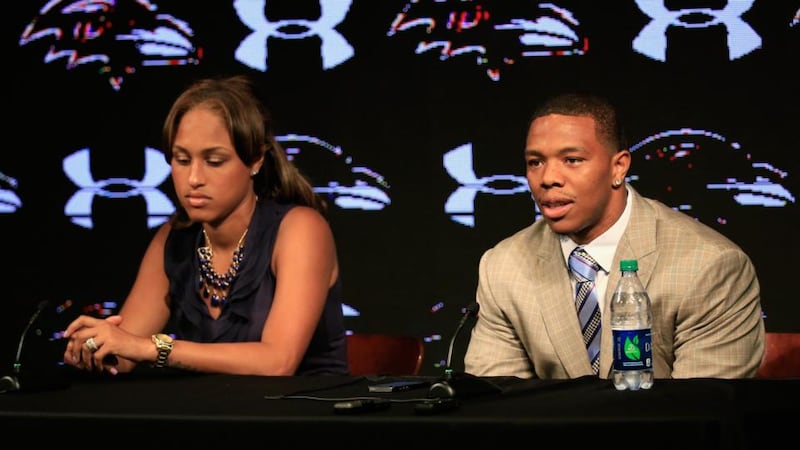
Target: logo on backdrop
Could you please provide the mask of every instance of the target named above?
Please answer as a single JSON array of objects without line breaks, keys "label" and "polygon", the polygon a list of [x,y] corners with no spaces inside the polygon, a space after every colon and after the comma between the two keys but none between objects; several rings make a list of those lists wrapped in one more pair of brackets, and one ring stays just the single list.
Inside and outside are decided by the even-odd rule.
[{"label": "logo on backdrop", "polygon": [[[548,2],[539,4],[538,16],[531,19],[516,17],[517,11],[504,11],[498,2],[485,1],[443,0],[412,0],[403,7],[391,24],[387,35],[391,36],[415,28],[425,37],[417,43],[415,53],[437,52],[441,61],[457,57],[474,58],[478,66],[485,67],[486,74],[493,81],[499,81],[502,68],[516,63],[519,58],[582,55],[588,51],[588,38],[581,36],[578,28],[580,24],[571,11]],[[515,2],[509,2],[511,7],[518,7]]]},{"label": "logo on backdrop", "polygon": [[13,213],[22,206],[22,201],[16,193],[16,190],[18,186],[18,181],[14,178],[0,172],[0,214],[9,213]]},{"label": "logo on backdrop", "polygon": [[[634,160],[627,179],[642,192],[707,224],[724,225],[730,223],[732,214],[744,207],[780,208],[795,203],[795,196],[781,184],[789,175],[768,162],[758,161],[738,143],[730,140],[721,134],[701,129],[684,128],[663,131],[644,139],[630,148]],[[721,160],[727,161],[723,166]]]},{"label": "logo on backdrop", "polygon": [[687,8],[676,10],[668,10],[662,1],[644,0],[635,0],[640,10],[652,19],[640,32],[633,42],[633,49],[642,54],[659,61],[666,61],[666,54],[668,45],[666,31],[671,26],[690,29],[699,29],[722,25],[726,27],[727,35],[728,59],[733,60],[739,58],[753,51],[761,46],[762,38],[740,17],[751,8],[754,0],[729,1],[723,9],[699,8]]},{"label": "logo on backdrop", "polygon": [[64,211],[73,223],[88,229],[93,229],[92,204],[96,196],[113,199],[118,198],[143,197],[146,203],[147,219],[148,228],[152,228],[165,222],[176,209],[167,196],[157,188],[168,178],[170,171],[170,167],[165,161],[164,155],[160,151],[150,148],[145,148],[145,164],[144,175],[141,181],[127,178],[110,178],[103,180],[95,180],[91,173],[89,149],[81,149],[63,159],[63,169],[68,178],[80,188],[70,197],[65,206]]},{"label": "logo on backdrop", "polygon": [[19,41],[21,47],[37,41],[49,43],[44,56],[44,64],[63,60],[68,71],[84,65],[99,65],[98,73],[107,77],[111,87],[119,92],[126,76],[136,72],[142,67],[199,64],[203,52],[192,43],[193,31],[186,22],[167,14],[157,12],[158,6],[146,0],[86,1],[56,0],[47,3],[24,29]]},{"label": "logo on backdrop", "polygon": [[387,192],[390,186],[383,176],[368,167],[353,164],[353,158],[343,153],[342,149],[316,137],[296,134],[287,134],[276,138],[284,147],[288,157],[313,180],[315,192],[326,197],[339,207],[345,209],[380,210],[389,205],[391,200]]},{"label": "logo on backdrop", "polygon": [[[652,197],[707,224],[727,225],[731,220],[731,215],[744,207],[782,208],[795,203],[795,196],[781,183],[788,177],[788,173],[767,162],[759,162],[738,143],[732,142],[720,134],[700,129],[684,128],[660,132],[644,139],[630,147],[634,161],[627,180],[645,195]],[[478,177],[474,171],[472,145],[468,143],[455,148],[444,154],[443,161],[444,169],[459,185],[446,199],[444,210],[455,223],[475,228],[475,200],[478,195],[515,195],[530,192],[526,177],[507,174],[501,174]],[[541,217],[537,207],[535,220]],[[726,161],[725,165],[718,164],[721,159]]]},{"label": "logo on backdrop", "polygon": [[473,166],[473,160],[472,143],[467,143],[445,153],[443,160],[444,168],[451,177],[460,184],[449,196],[445,203],[444,209],[454,222],[470,227],[475,227],[475,199],[478,194],[499,195],[514,195],[525,192],[530,193],[526,177],[511,175],[495,175],[480,177],[476,175]]},{"label": "logo on backdrop", "polygon": [[[186,21],[159,11],[156,4],[146,0],[91,1],[51,0],[44,5],[24,29],[19,40],[20,47],[42,43],[45,64],[62,60],[68,71],[84,66],[99,66],[97,72],[106,77],[113,89],[120,90],[125,79],[144,67],[198,65],[203,57],[203,48],[194,44],[194,31]],[[387,35],[410,34],[415,30],[424,37],[416,43],[415,54],[436,53],[441,61],[457,58],[472,58],[494,82],[500,80],[501,70],[524,58],[584,55],[589,49],[589,38],[582,35],[579,22],[570,10],[551,3],[539,3],[533,17],[520,17],[515,2],[504,4],[487,0],[412,0],[407,3],[391,23]],[[320,53],[324,70],[332,68],[355,56],[354,47],[334,28],[342,23],[349,11],[353,0],[319,0],[321,16],[315,20],[303,19],[268,20],[265,14],[266,0],[235,0],[232,5],[239,18],[252,32],[241,41],[235,52],[235,59],[253,69],[268,71],[269,39],[294,40],[316,38],[320,40]],[[639,9],[651,19],[633,41],[633,50],[656,60],[666,61],[669,28],[701,29],[721,25],[727,29],[728,60],[737,59],[761,47],[762,39],[741,16],[751,8],[754,0],[730,1],[722,9],[700,8],[667,9],[662,0],[636,0]],[[789,27],[798,25],[797,12]]]},{"label": "logo on backdrop", "polygon": [[351,0],[320,0],[321,15],[317,20],[293,19],[271,21],[266,18],[264,11],[267,0],[235,0],[233,6],[242,23],[249,27],[253,32],[242,41],[235,52],[235,59],[252,68],[262,71],[268,71],[268,38],[290,40],[317,37],[322,41],[320,51],[323,69],[330,69],[344,62],[354,55],[354,49],[342,35],[334,29],[345,19],[351,5]]},{"label": "logo on backdrop", "polygon": [[[390,185],[383,176],[371,168],[353,163],[353,158],[345,154],[341,148],[316,137],[296,134],[289,134],[276,137],[286,149],[288,157],[315,183],[313,189],[341,209],[374,211],[383,209],[392,202],[388,194]],[[146,202],[148,228],[153,228],[165,222],[176,209],[172,201],[159,188],[170,175],[171,168],[160,151],[149,147],[144,150],[145,161],[144,174],[141,180],[119,177],[96,180],[91,171],[89,148],[81,149],[63,159],[63,169],[67,177],[79,188],[68,200],[64,208],[65,214],[75,224],[91,230],[94,226],[92,203],[97,196],[109,199],[129,198],[141,196]],[[13,192],[6,194],[0,189],[0,213],[20,202]],[[16,187],[16,180],[6,177],[11,180]]]}]

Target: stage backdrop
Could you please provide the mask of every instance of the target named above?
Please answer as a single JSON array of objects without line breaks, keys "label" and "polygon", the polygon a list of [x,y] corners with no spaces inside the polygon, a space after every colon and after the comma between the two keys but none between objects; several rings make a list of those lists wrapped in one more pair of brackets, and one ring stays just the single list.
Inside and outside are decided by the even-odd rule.
[{"label": "stage backdrop", "polygon": [[[196,78],[243,73],[254,76],[274,117],[279,140],[331,205],[329,218],[338,244],[348,330],[418,335],[427,339],[423,374],[440,373],[451,336],[465,306],[474,300],[479,257],[486,249],[538,218],[525,181],[523,152],[529,114],[536,102],[558,89],[589,88],[619,99],[626,112],[633,162],[628,181],[639,190],[721,231],[753,257],[761,283],[766,326],[769,331],[800,331],[800,308],[792,282],[797,273],[785,260],[798,255],[798,139],[800,93],[796,68],[800,47],[799,1],[739,0],[680,1],[360,0],[109,0],[105,1],[31,0],[6,8],[3,19],[5,146],[0,156],[0,223],[3,246],[3,367],[16,356],[18,337],[40,300],[53,301],[33,328],[39,339],[55,339],[67,321],[84,312],[105,316],[118,310],[133,282],[141,256],[154,231],[174,210],[175,200],[160,140],[161,123],[176,95]],[[461,338],[454,353],[458,368],[464,353]]]}]

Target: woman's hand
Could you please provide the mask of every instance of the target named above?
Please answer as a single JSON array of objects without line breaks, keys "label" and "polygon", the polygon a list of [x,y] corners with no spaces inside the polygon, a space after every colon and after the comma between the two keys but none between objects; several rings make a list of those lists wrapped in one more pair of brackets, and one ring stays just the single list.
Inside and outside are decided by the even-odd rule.
[{"label": "woman's hand", "polygon": [[89,371],[106,371],[114,375],[120,372],[127,372],[135,368],[135,360],[128,357],[143,338],[131,334],[119,327],[122,320],[122,316],[116,315],[103,319],[82,315],[68,325],[63,335],[68,341],[64,355],[64,362],[77,368]]}]

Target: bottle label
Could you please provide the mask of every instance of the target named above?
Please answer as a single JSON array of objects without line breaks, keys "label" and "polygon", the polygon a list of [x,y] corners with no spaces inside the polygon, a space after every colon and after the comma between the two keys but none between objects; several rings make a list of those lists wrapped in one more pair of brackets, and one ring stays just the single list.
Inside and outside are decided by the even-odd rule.
[{"label": "bottle label", "polygon": [[633,370],[652,369],[651,329],[642,329],[638,330],[612,330],[614,348],[613,349],[614,362],[613,365],[613,370]]}]

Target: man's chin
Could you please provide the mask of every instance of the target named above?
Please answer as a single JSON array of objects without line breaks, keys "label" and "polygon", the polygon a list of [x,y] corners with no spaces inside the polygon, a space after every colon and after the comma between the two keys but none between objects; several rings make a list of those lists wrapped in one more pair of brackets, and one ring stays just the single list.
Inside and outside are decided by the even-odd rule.
[{"label": "man's chin", "polygon": [[575,230],[573,226],[570,226],[569,222],[562,217],[551,218],[549,217],[544,217],[546,222],[552,231],[558,234],[562,234],[567,235],[574,232]]}]

